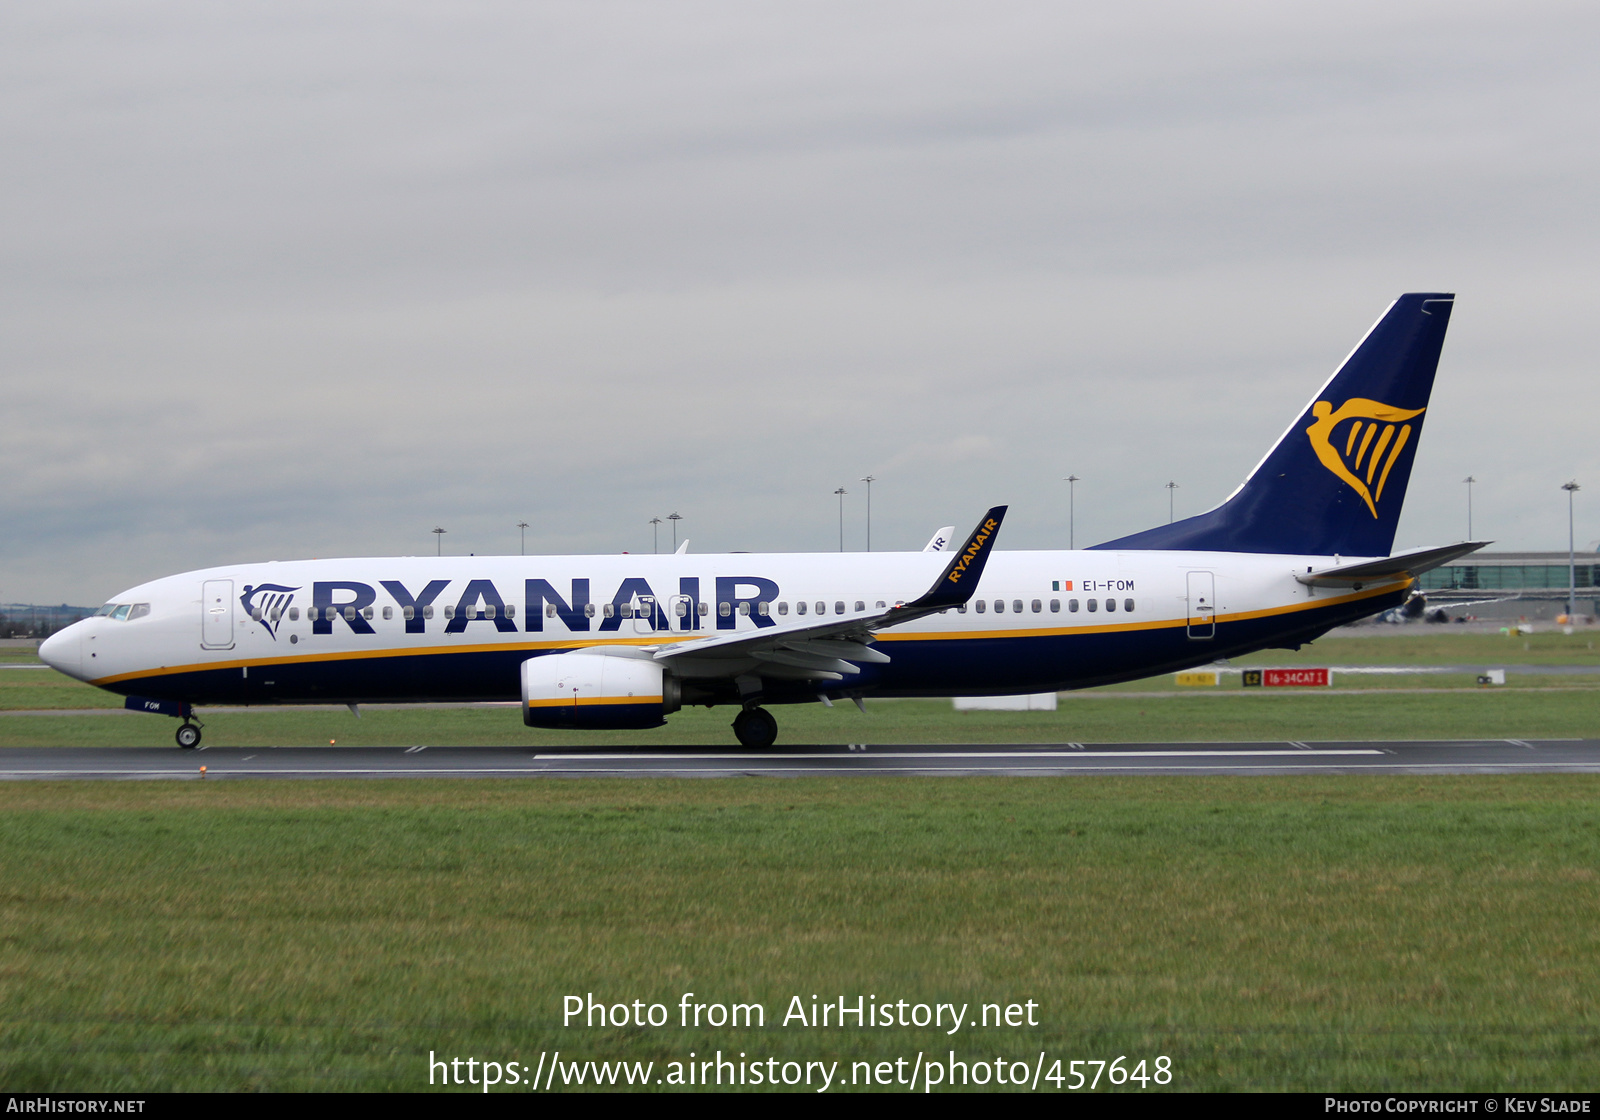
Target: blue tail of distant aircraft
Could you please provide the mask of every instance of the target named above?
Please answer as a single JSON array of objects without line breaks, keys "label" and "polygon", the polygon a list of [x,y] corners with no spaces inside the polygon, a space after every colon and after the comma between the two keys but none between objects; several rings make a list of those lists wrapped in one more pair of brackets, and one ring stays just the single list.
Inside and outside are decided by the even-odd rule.
[{"label": "blue tail of distant aircraft", "polygon": [[1391,549],[1455,296],[1443,293],[1410,293],[1396,300],[1241,486],[1222,505],[1194,517],[1094,546],[1098,549],[1186,550],[1387,557]]}]

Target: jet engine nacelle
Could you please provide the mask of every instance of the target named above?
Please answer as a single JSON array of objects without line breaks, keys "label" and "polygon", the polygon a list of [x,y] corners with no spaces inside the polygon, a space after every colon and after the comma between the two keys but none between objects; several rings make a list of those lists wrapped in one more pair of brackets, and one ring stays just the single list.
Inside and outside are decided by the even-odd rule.
[{"label": "jet engine nacelle", "polygon": [[663,725],[665,716],[680,709],[681,695],[678,682],[654,660],[596,653],[578,652],[538,656],[523,662],[520,670],[524,721],[527,726],[560,729],[643,729]]}]

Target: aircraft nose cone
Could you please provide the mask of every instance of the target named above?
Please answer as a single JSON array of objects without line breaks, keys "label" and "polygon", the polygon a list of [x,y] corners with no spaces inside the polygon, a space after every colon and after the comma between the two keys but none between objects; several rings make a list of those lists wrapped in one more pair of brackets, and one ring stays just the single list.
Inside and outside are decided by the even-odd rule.
[{"label": "aircraft nose cone", "polygon": [[82,660],[82,629],[80,625],[74,624],[44,640],[37,649],[40,659],[53,668],[77,679],[83,679]]}]

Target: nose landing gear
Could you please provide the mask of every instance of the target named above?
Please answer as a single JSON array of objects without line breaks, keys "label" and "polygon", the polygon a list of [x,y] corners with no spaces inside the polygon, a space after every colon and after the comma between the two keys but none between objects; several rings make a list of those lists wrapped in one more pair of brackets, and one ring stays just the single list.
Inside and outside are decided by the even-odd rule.
[{"label": "nose landing gear", "polygon": [[175,737],[178,746],[183,749],[194,749],[200,744],[202,736],[200,725],[186,721],[176,730]]},{"label": "nose landing gear", "polygon": [[742,746],[752,749],[765,749],[772,746],[776,739],[778,728],[776,719],[763,708],[757,707],[743,708],[733,721],[732,727],[737,738]]}]

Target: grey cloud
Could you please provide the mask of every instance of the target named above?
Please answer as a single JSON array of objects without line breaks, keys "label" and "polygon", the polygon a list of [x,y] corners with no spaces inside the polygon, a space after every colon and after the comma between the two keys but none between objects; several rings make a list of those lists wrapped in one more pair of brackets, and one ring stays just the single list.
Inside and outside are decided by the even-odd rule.
[{"label": "grey cloud", "polygon": [[[1580,5],[1140,6],[492,4],[94,6],[10,10],[0,17],[0,323],[0,391],[9,425],[0,449],[0,599],[93,601],[141,578],[242,557],[427,552],[437,523],[456,552],[515,549],[517,519],[532,521],[530,551],[648,549],[650,517],[679,509],[698,550],[835,548],[835,487],[874,472],[874,544],[918,548],[934,528],[1009,500],[1008,546],[1055,547],[1065,538],[1065,473],[1079,473],[1078,540],[1104,539],[1163,519],[1171,477],[1181,515],[1223,498],[1384,306],[1400,290],[1447,287],[1462,293],[1400,535],[1407,544],[1454,539],[1465,531],[1461,477],[1479,476],[1477,527],[1519,547],[1555,547],[1564,533],[1558,482],[1594,472],[1592,376],[1594,13]],[[850,495],[848,542],[860,546],[862,506]]]}]

